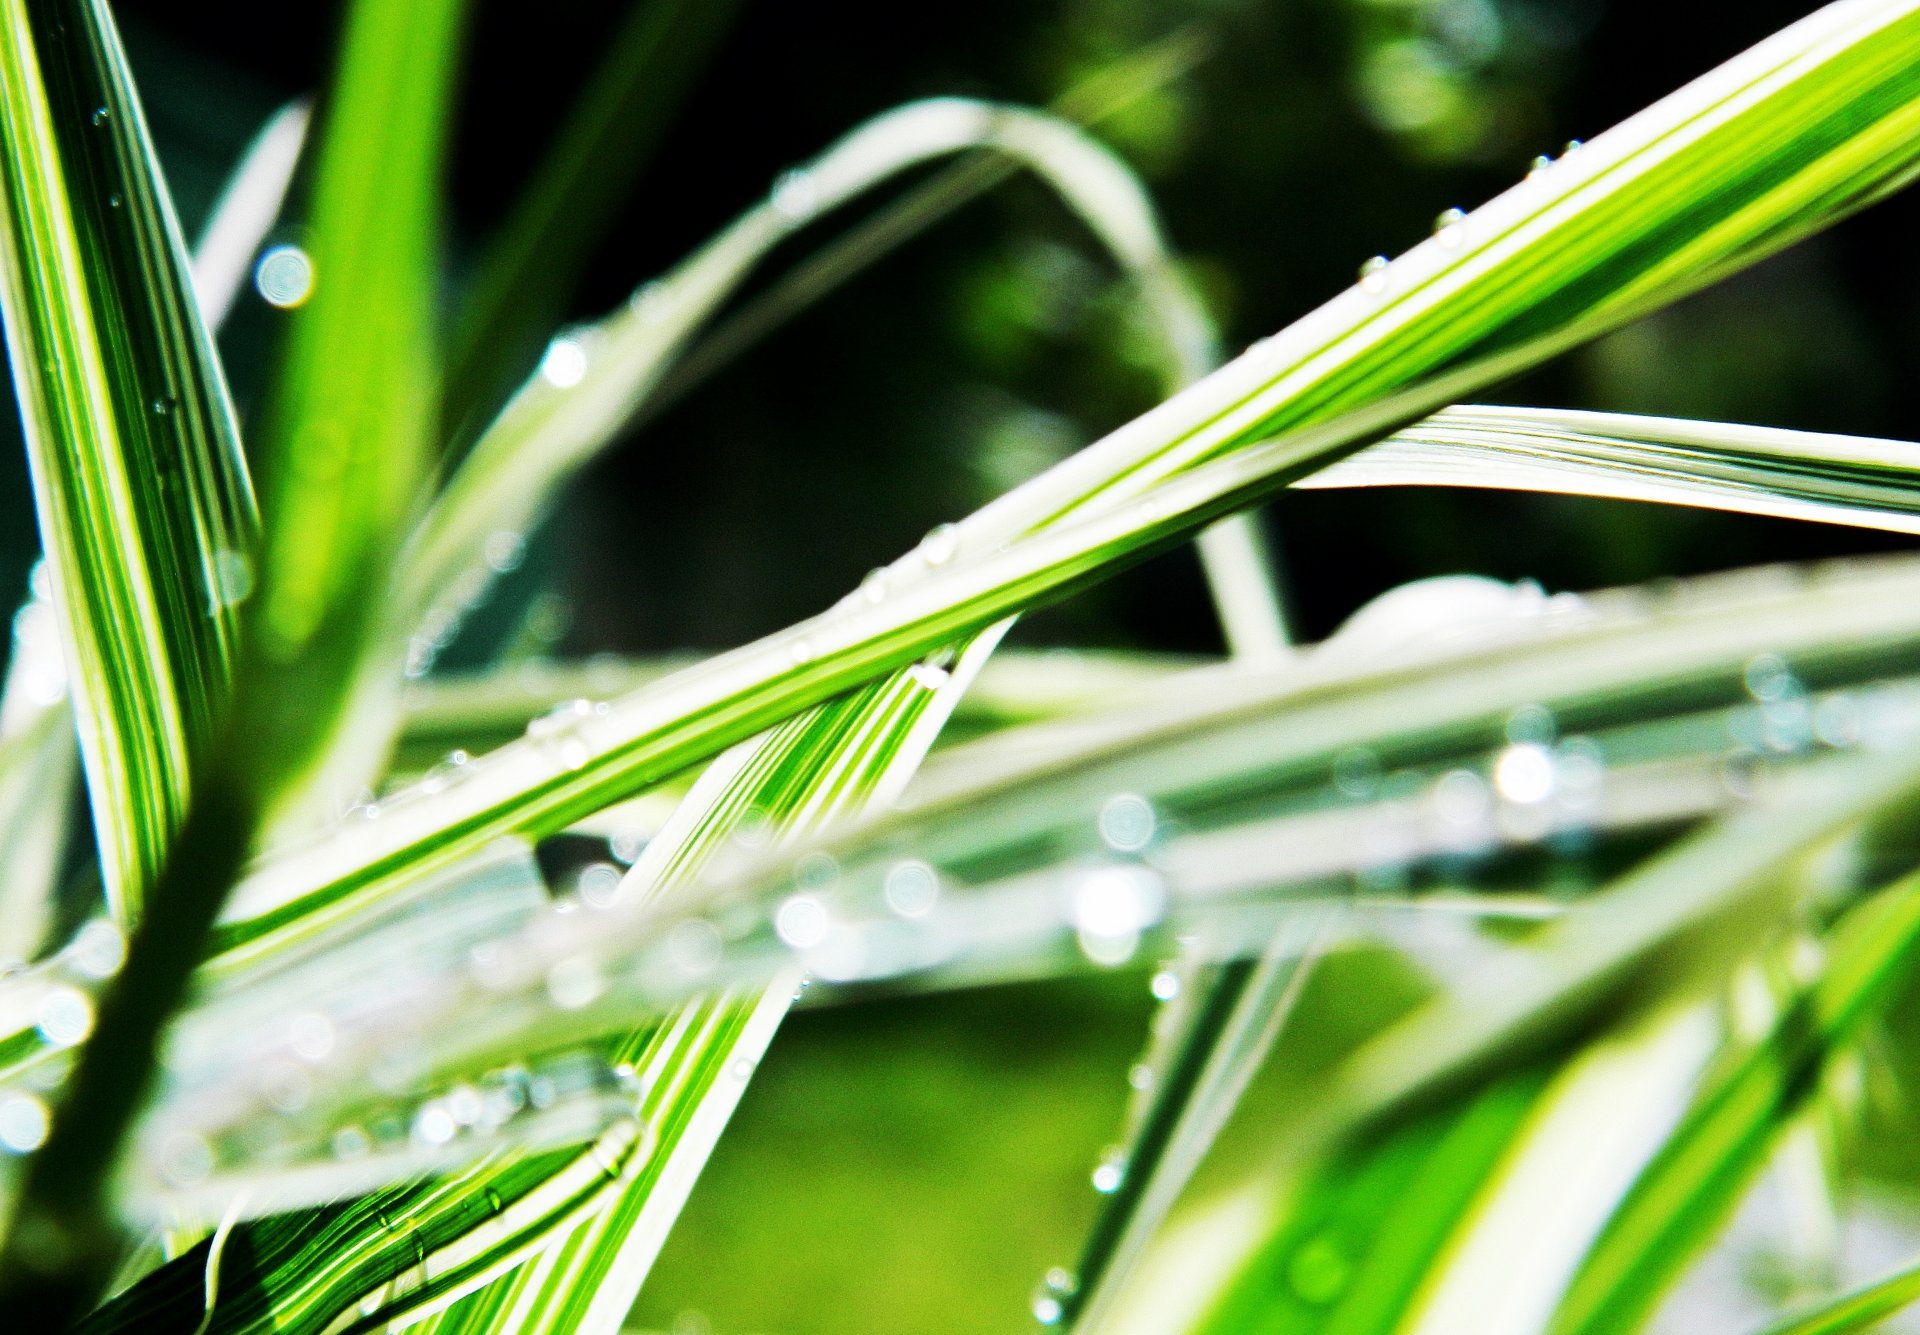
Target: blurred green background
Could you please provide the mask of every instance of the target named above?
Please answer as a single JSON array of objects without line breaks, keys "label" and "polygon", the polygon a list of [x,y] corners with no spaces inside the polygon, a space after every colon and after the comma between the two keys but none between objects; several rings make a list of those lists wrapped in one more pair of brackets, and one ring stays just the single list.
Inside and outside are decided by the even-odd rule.
[{"label": "blurred green background", "polygon": [[[1139,52],[1176,39],[1197,53],[1190,66],[1101,127],[1159,198],[1171,240],[1236,349],[1347,286],[1362,258],[1413,244],[1443,208],[1473,205],[1517,179],[1534,156],[1600,130],[1809,9],[1786,3],[1668,5],[1542,0],[985,0],[963,5],[760,2],[710,8],[712,55],[674,49],[689,94],[663,123],[634,125],[630,160],[604,169],[617,213],[557,302],[575,320],[609,309],[764,192],[777,175],[862,119],[911,98],[952,92],[1042,104]],[[1152,403],[1152,379],[1124,290],[1073,220],[1037,185],[1017,180],[944,220],[730,365],[594,468],[452,661],[473,661],[529,612],[554,654],[720,649],[821,609],[936,522],[953,519]],[[1095,1205],[1086,1172],[1115,1130],[1150,1008],[1142,972],[799,1014],[774,1047],[664,1257],[635,1320],[679,1333],[996,1331],[1022,1328],[1028,1292],[1044,1267],[1069,1260]],[[1719,288],[1500,390],[1499,400],[1666,413],[1912,438],[1920,435],[1920,199],[1910,193]],[[1319,637],[1370,596],[1408,579],[1460,570],[1574,588],[1897,545],[1890,537],[1647,506],[1425,489],[1289,495],[1268,510],[1301,634]],[[322,84],[338,10],[333,3],[131,0],[117,5],[180,210],[191,235],[247,138],[277,106]],[[476,1],[451,194],[448,290],[458,287],[627,10],[611,0]],[[1021,640],[1211,652],[1218,637],[1192,556],[1178,552],[1027,620]],[[1314,1066],[1396,1004],[1388,964],[1356,956],[1316,983],[1294,1051],[1234,1132],[1256,1142],[1260,1101],[1290,1096]],[[35,542],[14,413],[0,422],[0,589],[22,589]],[[283,317],[250,298],[223,339],[242,409],[251,404]],[[838,235],[837,220],[798,234],[769,276]]]}]

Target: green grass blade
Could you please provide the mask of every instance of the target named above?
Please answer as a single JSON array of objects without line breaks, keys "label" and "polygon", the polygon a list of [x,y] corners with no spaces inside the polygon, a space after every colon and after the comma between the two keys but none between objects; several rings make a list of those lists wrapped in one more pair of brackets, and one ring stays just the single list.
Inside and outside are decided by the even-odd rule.
[{"label": "green grass blade", "polygon": [[[251,579],[241,670],[249,683],[215,741],[176,840],[152,840],[152,859],[166,858],[152,897],[165,907],[142,920],[45,1145],[30,1165],[0,1267],[6,1287],[49,1329],[64,1324],[106,1272],[115,1242],[106,1196],[125,1133],[148,1089],[161,1028],[179,1002],[263,811],[315,769],[333,738],[377,615],[364,593],[383,576],[424,461],[432,422],[431,292],[439,140],[458,6],[450,0],[412,5],[363,0],[349,14],[344,57],[318,170],[312,228],[318,291],[296,320],[262,448],[266,518],[260,557],[219,579],[216,613]],[[170,385],[157,419],[198,419],[191,384]],[[89,323],[69,306],[54,331],[70,343]],[[163,534],[128,512],[120,529],[148,542]],[[101,405],[86,421],[96,440],[113,440]],[[175,467],[212,469],[216,456],[204,450]],[[48,186],[38,179],[25,188],[32,204],[44,204]],[[9,77],[8,98],[19,100],[24,85]],[[126,681],[143,681],[147,673],[122,666]],[[181,307],[193,309],[182,272]],[[116,565],[89,551],[103,570]]]},{"label": "green grass blade", "polygon": [[[1735,967],[1786,926],[1798,871],[1864,816],[1907,810],[1914,799],[1915,770],[1911,758],[1882,756],[1864,760],[1813,799],[1785,796],[1726,820],[1646,863],[1604,893],[1543,928],[1531,941],[1477,974],[1468,985],[1421,1008],[1350,1057],[1321,1109],[1302,1116],[1309,1129],[1323,1115],[1331,1118],[1339,1144],[1366,1144],[1452,1100],[1509,1078],[1505,1073],[1548,1058],[1592,1016],[1660,1008],[1717,990]],[[1502,1191],[1537,1195],[1558,1170],[1554,1153],[1487,1192],[1494,1244],[1464,1262],[1481,1268],[1451,1275],[1449,1267],[1476,1254],[1471,1247],[1452,1257],[1436,1249],[1415,1258],[1402,1282],[1422,1295],[1418,1305],[1384,1307],[1352,1330],[1416,1328],[1430,1318],[1435,1330],[1454,1328],[1462,1301],[1492,1322],[1496,1293],[1512,1298],[1513,1276],[1499,1272],[1520,1243],[1498,1241],[1501,1229],[1526,1228],[1526,1211],[1499,1210]],[[1669,1186],[1681,1195],[1691,1181],[1662,1167],[1676,1156],[1695,1167],[1724,1147],[1710,1133],[1728,1130],[1727,1110],[1751,1115],[1751,1101],[1708,1097],[1706,1117],[1696,1109],[1680,1119],[1640,1180]],[[1585,1241],[1577,1229],[1558,1231],[1557,1252],[1532,1258],[1545,1293],[1533,1292],[1488,1329],[1535,1330],[1560,1276],[1570,1274]],[[1630,1325],[1658,1290],[1622,1282],[1605,1290],[1623,1306],[1563,1308],[1558,1321],[1567,1322],[1569,1310]],[[1285,1268],[1289,1233],[1284,1225],[1241,1264],[1249,1284]],[[1885,985],[1882,969],[1905,932],[1871,933],[1880,954],[1836,973]],[[1576,1126],[1620,1104],[1617,1093],[1589,1091],[1572,1099],[1564,1114]],[[1632,1278],[1644,1281],[1683,1256],[1622,1250],[1615,1254],[1643,1269]],[[1835,1011],[1854,1018],[1866,987],[1836,1002]],[[1595,1255],[1608,1255],[1607,1238],[1621,1228],[1618,1214],[1606,1224]],[[1619,1192],[1633,1182],[1615,1166]],[[1229,1329],[1217,1315],[1206,1329]]]},{"label": "green grass blade", "polygon": [[193,753],[206,744],[227,688],[233,642],[234,571],[244,571],[255,539],[252,501],[224,385],[194,303],[177,228],[112,22],[100,4],[14,0],[0,25],[5,88],[4,245],[0,290],[35,482],[36,503],[73,671],[72,688],[109,900],[124,920],[137,915],[186,807]]},{"label": "green grass blade", "polygon": [[447,402],[476,417],[490,414],[535,359],[546,335],[559,321],[580,272],[609,225],[627,187],[642,172],[670,117],[730,25],[738,0],[646,0],[635,5],[608,43],[606,55],[508,217],[486,247],[455,321],[447,371]]},{"label": "green grass blade", "polygon": [[1768,1327],[1762,1335],[1843,1335],[1876,1329],[1887,1318],[1907,1308],[1920,1298],[1920,1265],[1902,1270],[1833,1300],[1784,1319]]},{"label": "green grass blade", "polygon": [[1778,1011],[1772,1030],[1748,1052],[1740,1053],[1704,1087],[1676,1131],[1622,1201],[1571,1283],[1551,1329],[1588,1335],[1634,1329],[1726,1219],[1779,1133],[1821,1084],[1825,1065],[1847,1050],[1863,1023],[1874,1016],[1910,971],[1920,948],[1920,877],[1907,877],[1850,912],[1833,931],[1819,979]]},{"label": "green grass blade", "polygon": [[[722,1000],[729,1032],[667,1055],[642,1037],[623,1046],[618,1059],[654,1074],[641,1114],[662,1131],[662,1150],[606,1210],[495,1294],[480,1296],[446,1321],[447,1330],[536,1332],[617,1331],[728,1117],[792,999],[798,971],[775,981],[758,999]],[[748,819],[767,821],[782,839],[796,839],[845,813],[886,799],[905,785],[952,709],[1001,637],[996,630],[961,648],[953,671],[920,666],[787,723],[749,754],[722,761],[685,807],[693,819],[658,838],[629,875],[628,893],[653,897],[668,893],[716,855]]]},{"label": "green grass blade", "polygon": [[[366,658],[379,653],[380,605],[366,591],[381,586],[395,557],[401,528],[417,505],[439,423],[435,320],[440,167],[460,8],[456,0],[403,4],[363,0],[350,11],[336,84],[324,114],[311,212],[313,295],[295,314],[260,444],[267,533],[252,616],[258,660],[271,669],[278,686],[248,705],[275,755],[265,777],[269,787],[294,785],[321,765],[348,717],[352,687]],[[353,748],[377,752],[383,739],[360,737]]]},{"label": "green grass blade", "polygon": [[1465,406],[1446,410],[1297,483],[1304,488],[1419,485],[1495,487],[1679,504],[1912,533],[1920,532],[1920,507],[1911,482],[1920,464],[1920,444],[1738,425],[1601,413]]}]

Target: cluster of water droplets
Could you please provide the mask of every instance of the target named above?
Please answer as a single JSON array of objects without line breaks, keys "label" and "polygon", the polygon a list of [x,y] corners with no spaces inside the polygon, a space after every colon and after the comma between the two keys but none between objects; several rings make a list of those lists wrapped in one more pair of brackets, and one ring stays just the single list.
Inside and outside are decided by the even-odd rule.
[{"label": "cluster of water droplets", "polygon": [[0,1007],[34,1038],[33,1049],[10,1070],[0,1071],[0,1151],[17,1154],[37,1149],[46,1136],[48,1114],[44,1096],[64,1077],[64,1066],[40,1059],[55,1056],[85,1041],[94,1029],[97,991],[117,974],[125,961],[125,937],[117,926],[104,918],[86,922],[56,954],[29,967],[16,962],[0,974]]},{"label": "cluster of water droplets", "polygon": [[594,752],[585,730],[596,720],[605,717],[611,710],[607,703],[578,698],[563,703],[528,723],[525,736],[564,770],[579,770],[587,764]]},{"label": "cluster of water droplets", "polygon": [[[1433,241],[1444,250],[1461,250],[1469,239],[1471,214],[1453,206],[1436,215],[1431,231]],[[1357,290],[1370,297],[1380,298],[1391,289],[1393,261],[1384,255],[1376,255],[1363,260],[1357,271]],[[1527,174],[1527,180],[1542,180],[1554,166],[1581,149],[1582,143],[1578,139],[1567,142],[1558,159],[1548,155],[1534,157]]]}]

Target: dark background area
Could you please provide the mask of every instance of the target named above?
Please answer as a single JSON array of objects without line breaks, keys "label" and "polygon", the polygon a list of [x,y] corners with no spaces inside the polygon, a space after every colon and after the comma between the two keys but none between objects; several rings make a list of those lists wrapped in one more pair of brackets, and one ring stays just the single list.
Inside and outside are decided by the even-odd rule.
[{"label": "dark background area", "polygon": [[[1115,0],[1002,1],[933,9],[833,0],[740,6],[630,187],[609,171],[625,201],[568,299],[576,319],[604,312],[722,226],[779,175],[864,118],[911,98],[951,92],[1042,104],[1130,53],[1185,32],[1204,53],[1192,68],[1100,127],[1149,181],[1171,238],[1235,348],[1273,330],[1348,284],[1361,257],[1404,249],[1443,207],[1473,204],[1511,183],[1534,155],[1601,129],[1806,11],[1805,4],[1716,4],[1688,9],[1584,0],[1189,0],[1147,7]],[[777,332],[591,470],[497,615],[514,618],[544,584],[564,595],[566,617],[546,616],[562,653],[724,647],[820,609],[934,523],[954,517],[1151,404],[1155,386],[1137,356],[1125,290],[1074,220],[1032,181],[1015,181],[954,214]],[[1905,437],[1920,434],[1920,393],[1908,368],[1920,346],[1920,266],[1910,246],[1920,208],[1910,194],[1703,296],[1493,393],[1495,399],[1701,416]],[[1572,588],[1888,545],[1892,540],[1831,529],[1630,504],[1423,489],[1291,495],[1271,506],[1302,633],[1319,636],[1366,598],[1409,577],[1466,570]],[[117,8],[190,236],[246,138],[279,103],[322,85],[337,20],[336,5],[128,0]],[[626,10],[609,0],[539,6],[475,4],[450,197],[449,292],[521,186]],[[1169,555],[1026,625],[1028,639],[1208,650],[1218,639],[1193,560]],[[33,543],[17,442],[9,442],[0,479],[0,582],[17,588]],[[252,298],[224,339],[242,406],[250,404],[281,317]],[[773,259],[772,276],[843,229],[837,217],[803,230]]]}]

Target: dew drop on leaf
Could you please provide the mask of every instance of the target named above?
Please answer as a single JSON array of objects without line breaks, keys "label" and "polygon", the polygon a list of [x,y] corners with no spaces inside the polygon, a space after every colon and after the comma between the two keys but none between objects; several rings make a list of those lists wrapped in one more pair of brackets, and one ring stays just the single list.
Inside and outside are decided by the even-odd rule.
[{"label": "dew drop on leaf", "polygon": [[929,530],[917,548],[920,556],[929,566],[939,566],[953,559],[958,550],[958,535],[955,526],[950,523],[942,523]]}]

